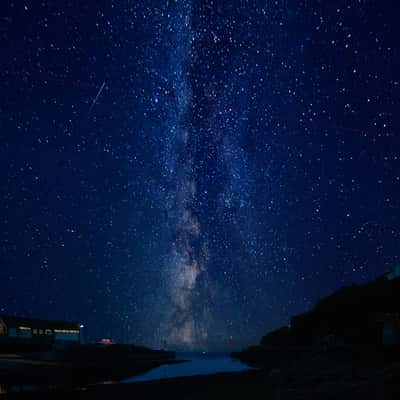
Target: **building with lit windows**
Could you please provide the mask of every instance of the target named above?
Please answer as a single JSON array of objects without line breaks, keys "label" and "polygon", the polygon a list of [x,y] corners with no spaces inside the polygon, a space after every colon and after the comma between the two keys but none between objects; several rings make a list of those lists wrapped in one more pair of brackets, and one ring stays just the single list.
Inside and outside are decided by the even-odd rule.
[{"label": "building with lit windows", "polygon": [[13,316],[0,316],[0,340],[13,341],[20,341],[34,343],[80,343],[81,337],[81,326],[78,322],[56,321],[42,320],[26,318],[22,318]]}]

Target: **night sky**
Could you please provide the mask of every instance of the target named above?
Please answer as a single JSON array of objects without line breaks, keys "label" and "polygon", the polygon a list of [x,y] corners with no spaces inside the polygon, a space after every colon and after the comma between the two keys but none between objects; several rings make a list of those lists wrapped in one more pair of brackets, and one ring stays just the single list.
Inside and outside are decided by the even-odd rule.
[{"label": "night sky", "polygon": [[341,286],[368,281],[400,262],[400,30],[398,1],[340,0],[282,0],[246,1],[34,0],[0,2],[0,283],[0,313],[31,317],[75,320],[83,322],[86,341],[103,338],[158,347],[202,349],[232,349],[256,342],[269,330],[288,323],[290,316],[308,310],[317,300]]}]

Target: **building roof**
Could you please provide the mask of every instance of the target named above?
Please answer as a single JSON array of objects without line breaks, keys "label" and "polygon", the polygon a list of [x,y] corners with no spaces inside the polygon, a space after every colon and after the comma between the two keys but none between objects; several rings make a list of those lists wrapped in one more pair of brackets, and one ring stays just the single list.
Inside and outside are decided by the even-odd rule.
[{"label": "building roof", "polygon": [[26,318],[11,316],[0,315],[0,319],[6,324],[7,328],[10,328],[22,326],[26,326],[31,328],[42,329],[55,329],[76,330],[80,330],[80,325],[78,322],[74,322],[55,320],[46,320]]}]

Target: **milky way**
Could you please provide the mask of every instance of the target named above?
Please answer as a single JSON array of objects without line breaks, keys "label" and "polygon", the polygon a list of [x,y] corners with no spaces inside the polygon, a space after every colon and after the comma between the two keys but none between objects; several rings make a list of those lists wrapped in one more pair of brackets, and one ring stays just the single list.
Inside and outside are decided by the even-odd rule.
[{"label": "milky way", "polygon": [[[165,281],[166,299],[162,307],[163,315],[160,335],[169,346],[196,348],[207,346],[209,333],[214,327],[216,319],[213,304],[218,301],[218,290],[208,272],[210,253],[209,236],[220,234],[215,225],[228,226],[232,235],[238,235],[243,250],[249,255],[247,237],[253,228],[254,216],[250,208],[253,188],[248,157],[241,145],[247,126],[248,97],[245,76],[236,83],[234,71],[238,68],[241,56],[229,68],[230,73],[223,86],[212,82],[203,90],[194,93],[196,84],[192,72],[202,60],[196,59],[197,44],[202,38],[192,30],[192,7],[190,2],[177,2],[171,13],[166,29],[171,36],[172,45],[166,51],[166,65],[160,67],[166,84],[173,88],[173,101],[168,102],[168,117],[164,125],[163,174],[161,185],[166,196],[167,225],[171,231],[171,251],[167,254],[162,274]],[[196,116],[201,115],[200,104],[208,110],[202,121],[195,121]],[[228,212],[228,221],[223,221]],[[224,297],[229,296],[226,288]]]},{"label": "milky way", "polygon": [[195,212],[197,196],[197,184],[195,171],[196,151],[195,133],[189,123],[193,105],[192,93],[189,76],[190,57],[193,33],[191,29],[191,4],[187,2],[177,2],[167,30],[176,37],[171,42],[175,45],[169,49],[165,59],[170,65],[170,71],[166,70],[168,83],[172,86],[174,100],[170,107],[167,123],[164,127],[166,136],[165,140],[166,146],[163,157],[164,163],[163,173],[166,197],[166,207],[167,223],[172,233],[171,251],[166,257],[162,272],[166,288],[166,300],[162,307],[163,312],[161,334],[168,346],[179,347],[190,347],[206,343],[208,331],[209,313],[207,305],[209,294],[209,282],[207,274],[208,254],[207,237]]}]

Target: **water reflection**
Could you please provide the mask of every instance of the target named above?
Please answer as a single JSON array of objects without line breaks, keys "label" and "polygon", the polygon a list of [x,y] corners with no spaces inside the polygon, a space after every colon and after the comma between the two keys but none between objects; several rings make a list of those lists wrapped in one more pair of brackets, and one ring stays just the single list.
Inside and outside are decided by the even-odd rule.
[{"label": "water reflection", "polygon": [[10,393],[14,393],[30,391],[34,391],[40,389],[40,387],[37,387],[33,385],[23,384],[6,384],[2,383],[4,384],[0,384],[0,395],[5,395]]},{"label": "water reflection", "polygon": [[0,395],[7,394],[8,390],[7,391],[7,386],[3,384],[0,384]]},{"label": "water reflection", "polygon": [[187,360],[187,362],[174,364],[165,365],[161,366],[142,375],[129,378],[122,381],[124,383],[171,378],[184,376],[205,375],[226,372],[234,372],[252,369],[239,361],[232,359],[228,354],[222,353],[210,353],[204,354],[194,353],[181,353],[177,354],[177,358]]}]

